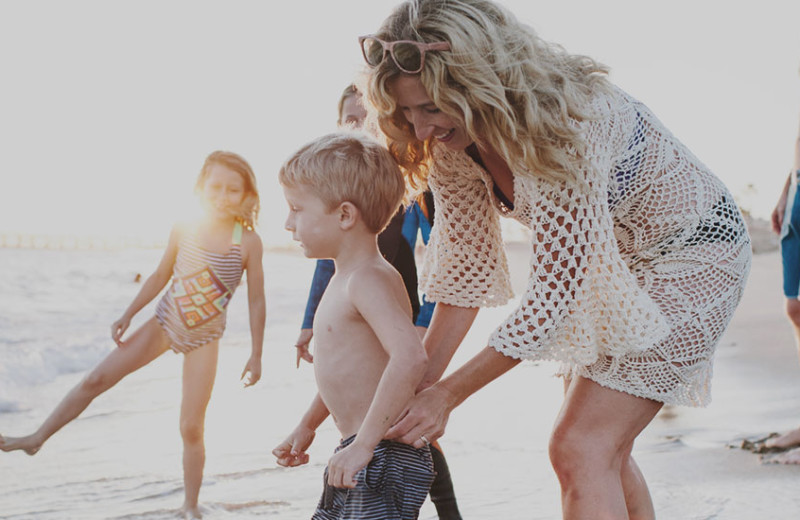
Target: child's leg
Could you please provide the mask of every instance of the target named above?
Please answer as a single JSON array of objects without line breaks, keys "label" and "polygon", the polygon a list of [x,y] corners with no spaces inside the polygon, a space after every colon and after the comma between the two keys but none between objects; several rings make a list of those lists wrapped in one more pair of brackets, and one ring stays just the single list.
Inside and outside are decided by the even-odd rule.
[{"label": "child's leg", "polygon": [[114,349],[76,386],[69,392],[34,433],[24,437],[0,437],[0,450],[9,451],[20,449],[31,455],[35,454],[52,435],[79,415],[91,402],[96,397],[113,386],[125,376],[150,362],[164,352],[169,346],[168,340],[162,328],[154,317],[139,328],[125,341],[123,346]]},{"label": "child's leg", "polygon": [[180,429],[184,447],[183,462],[185,493],[184,511],[192,517],[200,517],[198,506],[198,497],[202,481],[205,458],[204,441],[204,423],[206,410],[211,396],[216,372],[218,351],[218,341],[213,341],[185,355],[183,370],[183,392],[180,422]]}]

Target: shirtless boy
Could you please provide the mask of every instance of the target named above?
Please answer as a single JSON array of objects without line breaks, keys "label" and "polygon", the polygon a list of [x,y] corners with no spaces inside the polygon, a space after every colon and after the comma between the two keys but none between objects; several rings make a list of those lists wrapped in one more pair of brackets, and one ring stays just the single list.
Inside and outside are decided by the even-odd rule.
[{"label": "shirtless boy", "polygon": [[313,519],[416,519],[434,476],[428,444],[419,449],[382,438],[404,409],[424,375],[428,359],[411,319],[411,306],[400,275],[379,253],[376,236],[386,226],[404,196],[405,185],[397,165],[385,148],[363,133],[341,132],[322,137],[301,148],[282,166],[279,176],[290,210],[286,225],[309,258],[333,258],[336,272],[320,302],[313,326],[315,345],[314,366],[318,394],[294,431],[273,452],[279,464],[288,467],[308,463],[307,451],[317,427],[331,414],[343,440],[329,461],[326,471],[326,485]]}]

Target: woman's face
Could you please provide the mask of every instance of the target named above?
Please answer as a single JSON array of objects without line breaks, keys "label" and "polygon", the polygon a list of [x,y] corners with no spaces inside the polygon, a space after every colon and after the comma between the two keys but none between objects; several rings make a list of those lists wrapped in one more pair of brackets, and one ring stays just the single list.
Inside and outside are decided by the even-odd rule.
[{"label": "woman's face", "polygon": [[473,143],[464,129],[463,121],[456,120],[445,114],[433,103],[419,77],[415,75],[401,75],[392,81],[389,89],[394,97],[398,107],[407,121],[413,126],[416,137],[422,142],[432,138],[441,142],[453,150],[463,150]]}]

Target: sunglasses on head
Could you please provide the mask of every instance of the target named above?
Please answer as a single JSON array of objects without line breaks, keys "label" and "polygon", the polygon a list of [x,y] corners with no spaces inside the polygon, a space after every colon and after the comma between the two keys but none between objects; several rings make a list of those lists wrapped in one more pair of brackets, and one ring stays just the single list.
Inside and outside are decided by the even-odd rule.
[{"label": "sunglasses on head", "polygon": [[385,58],[388,52],[398,69],[407,74],[417,74],[422,70],[426,51],[450,51],[450,44],[446,42],[423,43],[409,40],[402,40],[390,42],[384,41],[372,35],[358,37],[364,59],[369,67],[377,67]]}]

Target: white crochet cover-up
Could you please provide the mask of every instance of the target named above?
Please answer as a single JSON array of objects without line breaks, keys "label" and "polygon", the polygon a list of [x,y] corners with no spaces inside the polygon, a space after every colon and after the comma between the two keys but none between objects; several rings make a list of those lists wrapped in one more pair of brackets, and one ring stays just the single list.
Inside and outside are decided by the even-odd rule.
[{"label": "white crochet cover-up", "polygon": [[516,219],[531,229],[531,262],[528,285],[518,307],[490,337],[488,344],[505,355],[530,360],[552,360],[562,362],[561,373],[586,377],[603,386],[669,404],[703,406],[709,403],[714,349],[741,298],[751,261],[750,239],[741,214],[728,189],[641,103],[615,87],[596,96],[590,108],[591,118],[579,124],[588,147],[589,166],[584,173],[589,189],[578,190],[525,175],[514,175],[513,209],[506,208],[493,194],[493,180],[488,173],[465,153],[435,144],[428,183],[434,194],[437,213],[421,272],[421,289],[430,300],[464,307],[501,306],[513,297],[498,215]]}]

